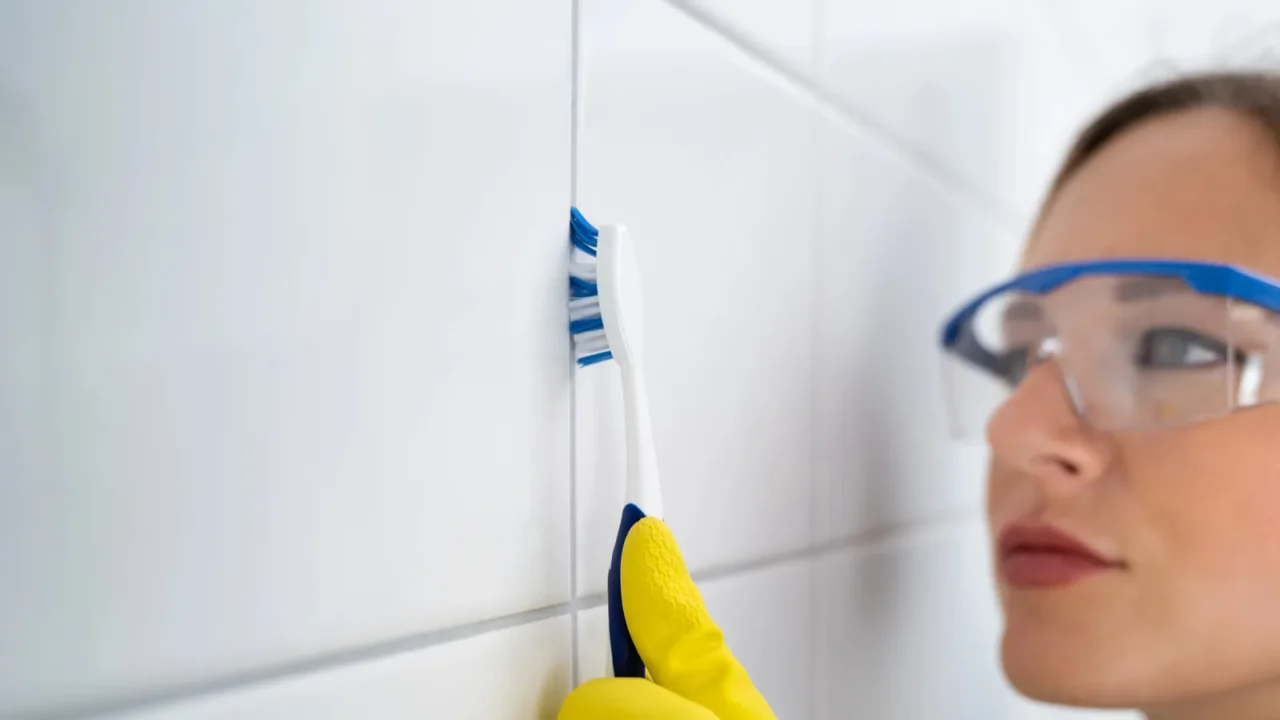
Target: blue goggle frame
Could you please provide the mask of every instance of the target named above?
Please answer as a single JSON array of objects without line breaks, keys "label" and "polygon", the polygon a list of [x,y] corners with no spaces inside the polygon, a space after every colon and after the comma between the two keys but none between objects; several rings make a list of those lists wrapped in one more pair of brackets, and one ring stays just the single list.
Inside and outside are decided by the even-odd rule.
[{"label": "blue goggle frame", "polygon": [[1153,275],[1180,279],[1193,289],[1203,294],[1221,296],[1250,303],[1274,312],[1280,312],[1280,281],[1231,265],[1188,260],[1142,258],[1094,260],[1054,265],[1036,269],[1014,277],[980,294],[960,307],[942,326],[940,341],[943,351],[958,355],[981,367],[990,367],[999,362],[973,339],[972,324],[979,308],[992,297],[1008,291],[1020,291],[1040,295],[1054,290],[1071,281],[1095,275]]}]

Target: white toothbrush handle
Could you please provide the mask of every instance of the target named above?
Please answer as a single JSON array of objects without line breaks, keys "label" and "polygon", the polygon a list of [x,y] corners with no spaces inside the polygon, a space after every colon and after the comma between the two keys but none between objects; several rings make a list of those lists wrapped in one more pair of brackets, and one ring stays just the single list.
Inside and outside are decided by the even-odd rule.
[{"label": "white toothbrush handle", "polygon": [[625,502],[636,505],[648,516],[663,518],[664,512],[655,447],[643,371],[639,363],[621,364],[623,399],[624,403],[627,459]]},{"label": "white toothbrush handle", "polygon": [[[636,506],[646,516],[661,518],[663,511],[655,452],[643,374],[634,363],[621,364],[627,456],[624,503]],[[614,628],[614,620],[624,617],[621,606],[620,582],[620,566],[611,571],[609,603],[619,602],[618,607],[609,607],[610,631],[607,637],[606,660],[606,677],[616,677],[613,655],[615,641],[624,643],[634,650],[621,650],[628,659],[627,676],[637,675],[644,667],[635,665],[634,645],[624,618],[619,626]],[[627,517],[636,518],[632,511],[623,510],[623,529],[628,522]],[[620,528],[619,543],[628,531]],[[619,548],[615,546],[615,560],[620,560]]]},{"label": "white toothbrush handle", "polygon": [[621,571],[622,548],[633,525],[646,515],[662,519],[664,512],[642,363],[643,353],[643,305],[638,262],[625,227],[615,224],[600,228],[597,246],[597,276],[602,322],[609,348],[621,371],[626,447],[626,470],[624,500],[607,582],[610,650],[607,676],[644,677],[644,666],[630,633],[622,606]]}]

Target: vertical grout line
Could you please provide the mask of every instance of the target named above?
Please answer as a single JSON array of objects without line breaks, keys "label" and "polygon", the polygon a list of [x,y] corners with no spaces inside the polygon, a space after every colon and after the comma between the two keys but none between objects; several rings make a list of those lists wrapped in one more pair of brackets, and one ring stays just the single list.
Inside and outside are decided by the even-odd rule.
[{"label": "vertical grout line", "polygon": [[[813,294],[810,303],[809,364],[809,446],[824,450],[822,443],[813,443],[814,429],[818,427],[818,401],[823,389],[818,387],[820,354],[818,335],[826,325],[822,320],[824,282],[822,272],[822,260],[826,246],[826,176],[824,160],[827,143],[827,128],[813,115],[809,116],[814,129],[810,134],[810,170],[813,174],[813,251],[809,259],[809,269],[813,279]],[[810,558],[806,570],[809,586],[808,608],[809,684],[809,714],[816,720],[826,720],[829,715],[826,693],[828,666],[822,628],[819,573],[818,562]],[[823,0],[810,0],[809,35],[809,76],[822,83],[824,69],[823,14],[827,12]],[[813,478],[809,483],[809,528],[821,528],[826,534],[828,525],[825,518],[819,526],[818,517],[829,488],[823,487],[819,497],[819,483],[832,483],[830,478],[814,454],[809,464],[813,467]]]},{"label": "vertical grout line", "polygon": [[815,79],[821,84],[824,79],[825,43],[823,33],[823,25],[826,9],[824,0],[812,0],[810,38],[810,76]]},{"label": "vertical grout line", "polygon": [[[812,286],[810,305],[811,330],[810,337],[810,407],[809,420],[811,464],[809,527],[826,533],[828,524],[825,518],[819,522],[829,491],[830,475],[818,458],[825,444],[814,442],[815,431],[818,426],[818,400],[822,395],[818,382],[821,377],[819,370],[822,356],[818,335],[827,326],[823,321],[823,293],[826,285],[822,273],[825,244],[825,219],[826,195],[824,163],[827,128],[811,113],[810,120],[816,132],[810,132],[810,169],[813,185],[813,219],[810,267]],[[822,587],[819,563],[812,558],[807,561],[806,575],[807,581],[808,710],[814,720],[825,720],[830,717],[825,690],[829,664],[825,655],[826,648],[823,640],[820,596]],[[824,0],[811,0],[811,12],[809,74],[820,82],[824,72],[823,16],[825,12]],[[819,493],[819,484],[825,485]],[[810,545],[815,544],[811,534]]]},{"label": "vertical grout line", "polygon": [[[578,685],[580,676],[579,662],[578,559],[578,522],[576,466],[577,454],[577,431],[576,360],[571,346],[570,350],[569,427],[569,528],[570,656],[570,690]],[[580,85],[579,0],[570,0],[571,93],[570,104],[570,194],[571,206],[578,203],[578,163],[579,101]]]},{"label": "vertical grout line", "polygon": [[575,206],[578,201],[578,145],[581,81],[581,51],[579,38],[580,30],[580,11],[579,0],[570,0],[571,14],[570,24],[571,30],[571,83],[570,122],[570,191],[571,201]]},{"label": "vertical grout line", "polygon": [[[823,295],[825,286],[821,261],[825,253],[824,193],[821,161],[826,129],[814,115],[809,118],[815,132],[810,132],[809,169],[813,191],[811,237],[809,265],[811,291],[808,310],[810,319],[809,360],[809,403],[808,426],[810,461],[809,510],[810,546],[815,543],[815,532],[825,535],[828,523],[821,515],[822,501],[828,494],[825,484],[830,482],[825,463],[819,458],[826,444],[817,440],[821,371],[822,346],[818,336],[825,326]],[[818,646],[816,568],[811,559],[807,564],[807,624],[809,712],[812,718],[819,703],[818,687],[821,683],[817,675],[825,665],[819,658]]]}]

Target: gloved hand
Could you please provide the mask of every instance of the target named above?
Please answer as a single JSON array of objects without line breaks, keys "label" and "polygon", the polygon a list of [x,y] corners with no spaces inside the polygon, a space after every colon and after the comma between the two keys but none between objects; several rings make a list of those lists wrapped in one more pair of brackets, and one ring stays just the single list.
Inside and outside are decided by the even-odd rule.
[{"label": "gloved hand", "polygon": [[658,518],[644,517],[631,528],[624,541],[620,568],[623,608],[632,639],[652,679],[604,678],[586,682],[568,695],[559,712],[558,720],[777,720],[775,715],[725,644],[723,634],[711,618],[685,564],[670,529]]}]

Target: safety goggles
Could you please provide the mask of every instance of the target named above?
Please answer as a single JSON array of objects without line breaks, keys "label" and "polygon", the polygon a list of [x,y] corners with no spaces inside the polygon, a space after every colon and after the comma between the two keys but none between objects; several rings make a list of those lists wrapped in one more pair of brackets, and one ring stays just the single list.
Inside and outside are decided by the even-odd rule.
[{"label": "safety goggles", "polygon": [[1098,430],[1129,431],[1190,423],[1220,417],[1239,409],[1280,401],[1280,282],[1227,265],[1175,260],[1129,259],[1064,264],[1032,270],[988,290],[961,307],[943,326],[944,385],[953,434],[962,439],[980,439],[991,416],[1027,378],[1035,373],[1052,372],[1078,416]]}]

